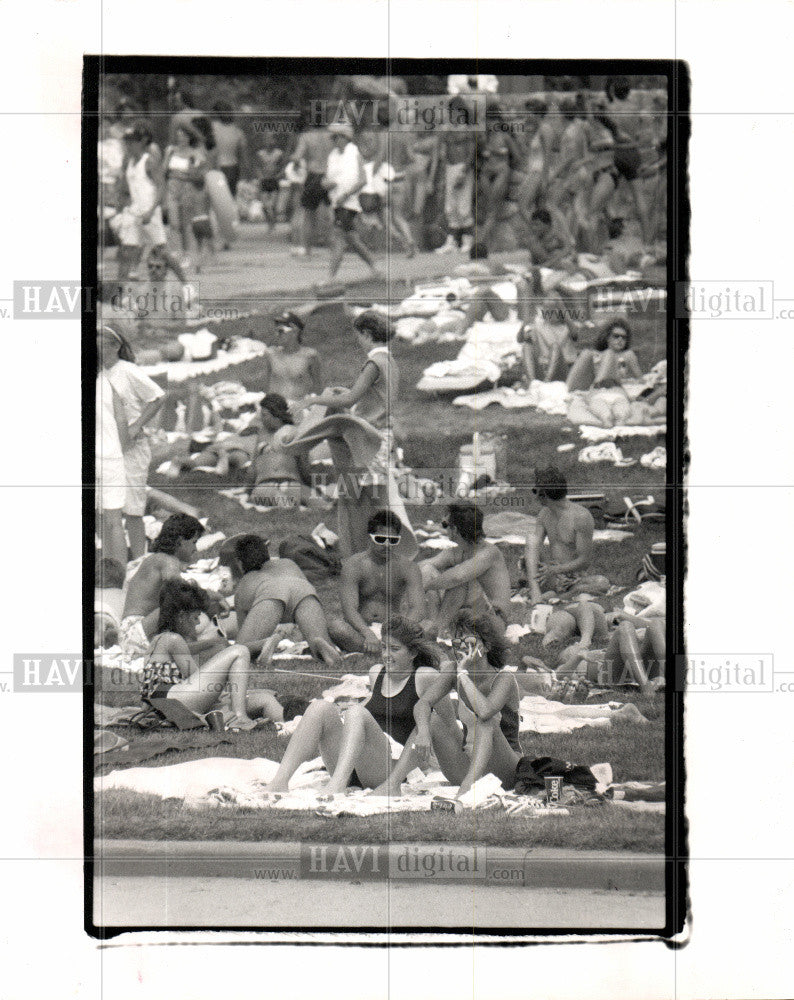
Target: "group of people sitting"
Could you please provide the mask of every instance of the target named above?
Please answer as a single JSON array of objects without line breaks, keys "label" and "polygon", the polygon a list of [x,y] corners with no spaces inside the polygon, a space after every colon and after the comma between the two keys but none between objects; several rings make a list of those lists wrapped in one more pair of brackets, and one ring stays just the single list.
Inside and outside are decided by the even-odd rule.
[{"label": "group of people sitting", "polygon": [[[358,786],[394,796],[410,769],[426,764],[432,751],[446,778],[464,794],[479,777],[491,772],[511,788],[521,751],[518,740],[519,701],[523,693],[536,691],[537,669],[550,673],[547,663],[526,659],[527,673],[506,669],[506,633],[513,591],[508,567],[500,548],[485,538],[482,513],[474,504],[452,503],[443,523],[452,544],[435,557],[417,563],[402,552],[404,524],[388,508],[377,511],[367,524],[368,546],[343,560],[339,582],[339,615],[329,617],[316,590],[293,560],[271,557],[268,542],[258,534],[240,534],[224,541],[218,558],[229,584],[210,594],[182,575],[197,558],[196,542],[205,530],[198,520],[183,514],[172,515],[124,585],[124,570],[107,557],[99,564],[98,645],[117,639],[129,660],[142,658],[141,695],[144,700],[171,699],[198,716],[220,709],[230,730],[256,729],[260,719],[283,720],[283,709],[272,691],[250,687],[252,671],[267,668],[286,624],[297,626],[313,657],[330,668],[339,666],[343,650],[380,658],[370,671],[370,695],[365,702],[344,707],[320,700],[307,705],[269,790],[282,792],[301,763],[321,754],[331,775],[330,794]],[[568,499],[564,476],[554,468],[537,471],[535,492],[540,506],[536,531],[526,540],[525,559],[531,606],[553,596],[562,599],[549,619],[543,646],[557,662],[557,676],[583,676],[603,685],[633,683],[648,693],[664,681],[664,610],[656,609],[657,617],[609,615],[593,600],[577,601],[577,595],[604,593],[609,584],[592,566],[593,519],[588,511]]]}]

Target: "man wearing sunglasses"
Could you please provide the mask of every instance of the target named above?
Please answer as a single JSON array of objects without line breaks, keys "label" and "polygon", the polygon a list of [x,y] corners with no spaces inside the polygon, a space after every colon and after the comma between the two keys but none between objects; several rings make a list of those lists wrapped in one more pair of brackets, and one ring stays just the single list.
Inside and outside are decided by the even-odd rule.
[{"label": "man wearing sunglasses", "polygon": [[375,622],[383,623],[392,614],[397,613],[418,622],[424,617],[425,598],[419,566],[401,552],[402,523],[394,513],[384,509],[373,514],[367,523],[368,545],[366,550],[354,554],[343,561],[340,580],[340,600],[343,618],[329,622],[329,630],[334,642],[345,651],[375,654],[380,651],[380,640],[371,626]]}]

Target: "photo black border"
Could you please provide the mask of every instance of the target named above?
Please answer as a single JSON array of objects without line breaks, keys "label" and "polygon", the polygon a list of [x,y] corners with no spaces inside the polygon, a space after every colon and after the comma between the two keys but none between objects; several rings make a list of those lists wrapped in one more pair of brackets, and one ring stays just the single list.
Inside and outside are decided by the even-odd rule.
[{"label": "photo black border", "polygon": [[[668,678],[675,677],[665,691],[666,739],[665,887],[666,919],[663,928],[459,928],[409,926],[391,927],[295,927],[100,926],[93,923],[94,879],[103,861],[94,854],[94,797],[93,786],[94,672],[88,671],[83,689],[84,927],[88,935],[105,942],[122,934],[145,932],[182,933],[269,933],[283,940],[260,940],[252,944],[282,944],[285,936],[297,934],[361,935],[362,941],[333,941],[335,945],[353,947],[385,947],[362,937],[368,934],[459,935],[467,941],[429,943],[390,941],[388,947],[470,947],[473,941],[481,946],[516,946],[540,942],[514,941],[510,938],[592,935],[664,941],[673,948],[685,926],[688,909],[688,845],[685,803],[684,714],[682,670],[685,655],[683,594],[686,563],[684,476],[688,458],[685,418],[686,372],[690,332],[687,315],[677,316],[678,291],[688,283],[689,238],[688,151],[690,128],[690,76],[683,60],[581,59],[568,60],[359,58],[110,56],[85,55],[83,66],[81,223],[81,283],[86,292],[83,296],[81,362],[82,396],[83,662],[93,665],[93,607],[95,532],[95,429],[96,317],[98,222],[98,179],[97,170],[101,76],[113,73],[153,73],[165,75],[271,76],[309,72],[314,75],[386,75],[494,73],[498,75],[655,75],[668,79],[668,163],[666,332],[668,367],[667,426],[666,541]],[[319,946],[332,942],[297,941],[293,943]],[[499,942],[475,940],[484,936],[501,938]]]}]

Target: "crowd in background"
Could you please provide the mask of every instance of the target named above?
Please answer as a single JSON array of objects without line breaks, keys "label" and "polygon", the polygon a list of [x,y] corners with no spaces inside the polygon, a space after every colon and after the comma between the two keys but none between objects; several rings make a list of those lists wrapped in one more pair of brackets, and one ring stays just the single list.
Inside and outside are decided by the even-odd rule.
[{"label": "crowd in background", "polygon": [[[461,252],[482,258],[490,250],[531,245],[533,223],[548,221],[562,240],[575,251],[599,254],[620,229],[631,229],[645,252],[664,237],[666,214],[666,98],[658,92],[635,90],[624,76],[607,79],[604,91],[538,95],[518,101],[488,94],[485,124],[476,120],[474,101],[465,93],[450,98],[457,122],[472,120],[472,129],[401,131],[390,126],[388,101],[359,128],[354,115],[338,115],[328,125],[313,124],[308,114],[287,128],[263,115],[258,123],[221,99],[205,110],[197,108],[189,87],[174,85],[169,97],[171,112],[165,144],[155,142],[153,124],[123,102],[102,120],[99,147],[100,197],[105,242],[160,247],[183,274],[205,267],[219,243],[205,182],[209,169],[223,172],[242,221],[257,222],[290,242],[294,255],[308,258],[320,243],[331,245],[331,278],[346,248],[355,251],[375,270],[373,247],[413,255],[416,251]],[[120,209],[137,199],[143,200],[141,237],[117,232]],[[120,259],[120,278],[135,270]]]}]

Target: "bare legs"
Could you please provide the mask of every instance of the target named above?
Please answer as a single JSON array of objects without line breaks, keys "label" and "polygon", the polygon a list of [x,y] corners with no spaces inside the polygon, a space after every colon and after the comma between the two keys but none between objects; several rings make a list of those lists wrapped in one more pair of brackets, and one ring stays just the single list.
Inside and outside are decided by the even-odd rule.
[{"label": "bare legs", "polygon": [[391,763],[390,742],[366,708],[356,705],[349,707],[343,717],[338,708],[330,702],[316,701],[310,704],[291,739],[275,777],[268,787],[268,791],[287,791],[290,779],[301,764],[315,757],[319,751],[332,778],[327,790],[329,794],[345,791],[354,768],[361,782],[367,787],[375,787],[388,779]]},{"label": "bare legs", "polygon": [[325,614],[319,599],[313,596],[308,596],[301,601],[295,610],[294,619],[313,655],[331,667],[337,667],[340,662],[339,652],[330,640]]},{"label": "bare legs", "polygon": [[145,554],[146,548],[146,538],[143,517],[124,514],[124,523],[129,541],[129,547],[131,558],[134,560]]},{"label": "bare legs", "polygon": [[231,705],[236,717],[236,721],[253,725],[253,721],[248,714],[246,697],[250,667],[250,654],[248,649],[240,644],[223,649],[202,665],[187,679],[170,689],[168,696],[177,699],[192,711],[198,714],[204,714],[217,702],[228,681],[231,698]]},{"label": "bare legs", "polygon": [[348,248],[355,252],[368,266],[374,275],[377,275],[374,259],[355,231],[344,231],[335,225],[332,234],[331,255],[329,269],[329,281],[336,276],[346,249]]},{"label": "bare legs", "polygon": [[125,537],[122,520],[122,509],[105,509],[98,512],[99,525],[103,556],[114,559],[125,568],[127,564],[127,543]]}]

